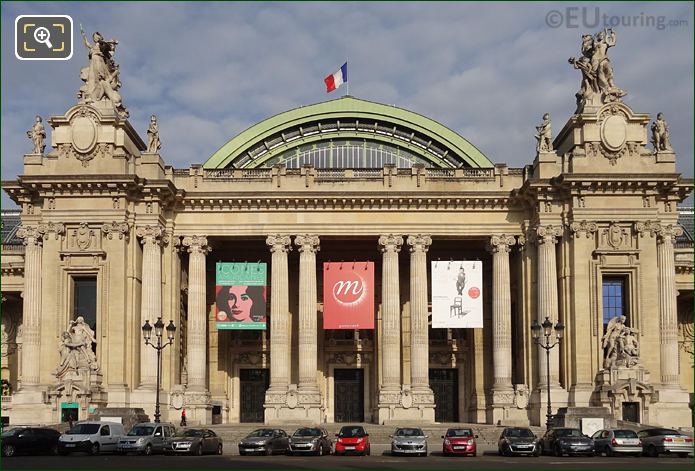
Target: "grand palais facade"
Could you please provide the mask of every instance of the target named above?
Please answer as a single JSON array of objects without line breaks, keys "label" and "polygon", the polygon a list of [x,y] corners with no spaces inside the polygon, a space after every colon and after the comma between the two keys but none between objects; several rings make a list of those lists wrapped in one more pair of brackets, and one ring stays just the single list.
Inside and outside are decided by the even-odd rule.
[{"label": "grand palais facade", "polygon": [[[158,376],[156,351],[143,342],[142,325],[159,319],[176,326],[172,344],[162,351],[161,392],[162,420],[177,420],[184,407],[190,423],[450,422],[544,424],[549,382],[553,412],[608,413],[613,419],[668,426],[692,426],[693,382],[693,274],[692,213],[678,208],[692,190],[693,180],[679,176],[665,118],[632,110],[621,99],[626,93],[614,85],[605,34],[586,38],[573,72],[583,75],[575,114],[554,129],[547,115],[536,129],[537,152],[522,169],[493,162],[461,135],[415,112],[348,96],[284,112],[252,126],[226,143],[202,164],[173,169],[160,151],[158,123],[153,115],[146,135],[132,128],[120,94],[113,45],[95,34],[77,105],[47,120],[50,141],[39,118],[30,130],[22,174],[1,184],[20,209],[3,213],[2,268],[2,420],[18,424],[60,422],[68,409],[80,420],[108,408],[141,408],[152,417]],[[562,337],[549,356],[534,343],[531,325],[546,320],[565,325]],[[439,294],[451,272],[452,302]]]}]

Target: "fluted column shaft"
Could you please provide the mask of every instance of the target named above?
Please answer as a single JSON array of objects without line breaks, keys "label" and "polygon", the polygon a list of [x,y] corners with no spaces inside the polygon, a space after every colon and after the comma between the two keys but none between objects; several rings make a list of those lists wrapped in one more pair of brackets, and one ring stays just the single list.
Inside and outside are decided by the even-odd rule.
[{"label": "fluted column shaft", "polygon": [[[537,321],[541,325],[547,315],[554,325],[558,320],[558,303],[556,257],[555,246],[557,239],[562,233],[560,227],[550,226],[542,226],[537,228],[538,260],[538,314]],[[550,349],[550,379],[551,385],[559,385],[559,348]],[[546,351],[538,347],[539,384],[543,385],[547,384],[546,367]]]},{"label": "fluted column shaft", "polygon": [[317,308],[316,253],[319,249],[320,238],[315,235],[298,235],[295,239],[295,244],[300,252],[299,295],[299,391],[318,391],[317,379]]},{"label": "fluted column shaft", "polygon": [[206,301],[206,256],[210,249],[206,237],[196,236],[183,237],[183,246],[188,247],[189,257],[188,285],[187,354],[188,391],[206,391],[206,385],[207,322]]},{"label": "fluted column shaft", "polygon": [[[164,234],[162,228],[158,226],[145,226],[136,229],[136,233],[143,245],[142,273],[141,278],[142,287],[141,302],[141,315],[140,324],[143,325],[148,319],[152,325],[162,314],[162,293],[161,288],[162,274],[161,270],[162,261],[161,246]],[[157,378],[157,357],[155,349],[146,347],[143,343],[140,347],[140,387],[155,389]]]},{"label": "fluted column shaft", "polygon": [[271,349],[270,370],[270,390],[286,390],[289,384],[290,366],[290,355],[289,334],[290,328],[288,278],[288,262],[287,253],[291,249],[289,236],[283,235],[272,235],[267,237],[266,242],[272,254],[271,265],[271,298],[270,321],[270,345]]},{"label": "fluted column shaft", "polygon": [[661,340],[660,349],[660,365],[661,375],[660,379],[662,384],[677,386],[679,382],[678,347],[677,304],[677,294],[675,280],[674,244],[676,235],[682,234],[682,229],[676,226],[668,226],[661,229],[658,236],[657,259],[659,274],[660,336]]},{"label": "fluted column shaft", "polygon": [[40,352],[40,325],[42,294],[42,235],[36,228],[28,227],[22,227],[18,232],[19,237],[24,238],[25,250],[25,260],[22,327],[23,331],[22,362],[21,389],[36,389],[40,381],[40,367],[41,363]]},{"label": "fluted column shaft", "polygon": [[428,301],[427,278],[427,251],[432,242],[431,238],[426,235],[412,235],[407,238],[407,242],[410,247],[410,294],[411,324],[411,388],[416,389],[429,389],[429,361],[428,328]]},{"label": "fluted column shaft", "polygon": [[512,359],[511,302],[509,256],[510,249],[515,243],[514,237],[505,235],[491,237],[490,246],[493,261],[492,274],[493,278],[492,287],[493,296],[492,305],[493,339],[493,389],[512,389]]},{"label": "fluted column shaft", "polygon": [[400,325],[400,306],[398,257],[403,241],[402,236],[392,235],[380,236],[379,243],[382,254],[382,322],[383,326],[382,335],[382,390],[400,390],[401,386]]}]

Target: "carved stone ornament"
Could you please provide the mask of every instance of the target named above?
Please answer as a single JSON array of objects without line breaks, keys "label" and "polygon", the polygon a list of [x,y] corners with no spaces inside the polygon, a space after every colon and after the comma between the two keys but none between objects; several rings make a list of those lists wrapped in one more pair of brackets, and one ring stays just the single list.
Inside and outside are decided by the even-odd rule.
[{"label": "carved stone ornament", "polygon": [[410,387],[404,386],[402,391],[400,395],[400,402],[401,406],[405,409],[408,409],[413,406],[414,399],[412,393],[409,388]]},{"label": "carved stone ornament", "polygon": [[428,235],[417,234],[419,235],[411,235],[407,237],[407,243],[410,247],[410,252],[427,252],[429,248],[432,243],[432,238]]},{"label": "carved stone ornament", "polygon": [[657,154],[660,152],[673,152],[670,141],[670,132],[668,124],[664,118],[663,113],[659,112],[657,118],[651,126],[652,136],[652,143],[654,147],[654,153]]},{"label": "carved stone ornament", "polygon": [[112,240],[114,235],[117,235],[119,240],[121,240],[125,237],[127,241],[130,230],[130,225],[126,222],[120,222],[115,221],[103,224],[101,228],[102,233],[110,240]]},{"label": "carved stone ornament", "polygon": [[640,345],[637,336],[639,330],[630,327],[625,324],[626,320],[626,316],[618,316],[610,319],[606,327],[606,332],[602,339],[602,346],[604,350],[604,368],[611,368],[619,366],[631,367],[640,363]]},{"label": "carved stone ornament", "polygon": [[516,245],[516,239],[510,235],[503,234],[501,235],[495,235],[491,236],[487,247],[490,251],[494,253],[499,252],[510,252],[512,246]]},{"label": "carved stone ornament", "polygon": [[380,236],[378,243],[382,252],[392,252],[399,253],[403,242],[403,237],[399,235],[389,234]]},{"label": "carved stone ornament", "polygon": [[524,384],[514,384],[514,397],[513,404],[519,409],[524,409],[528,406],[529,398],[530,393],[528,387]]},{"label": "carved stone ornament", "polygon": [[534,237],[536,243],[540,244],[547,243],[557,243],[557,238],[562,236],[563,231],[561,226],[547,225],[538,225],[532,233]]},{"label": "carved stone ornament", "polygon": [[315,235],[304,234],[302,235],[296,235],[294,242],[297,247],[299,252],[301,253],[305,251],[318,252],[320,249],[320,241],[319,237]]},{"label": "carved stone ornament", "polygon": [[182,241],[182,245],[187,248],[189,253],[201,253],[206,254],[210,252],[211,248],[209,247],[207,237],[194,235],[192,236],[187,236],[183,237]]},{"label": "carved stone ornament", "polygon": [[83,251],[88,249],[92,245],[92,241],[95,234],[93,229],[89,228],[88,223],[80,223],[79,227],[73,230],[72,234],[74,243],[79,249]]},{"label": "carved stone ornament", "polygon": [[278,251],[288,252],[292,250],[291,245],[291,240],[290,236],[286,235],[278,234],[270,235],[266,238],[266,243],[270,248],[271,253]]},{"label": "carved stone ornament", "polygon": [[627,116],[625,110],[621,107],[624,105],[611,104],[603,109],[600,115],[599,120],[601,143],[603,154],[609,161],[611,165],[615,165],[618,159],[624,155],[629,153],[629,148],[627,145]]},{"label": "carved stone ornament", "polygon": [[608,245],[615,249],[619,249],[625,241],[628,235],[627,230],[621,227],[616,223],[612,223],[608,228],[603,230],[603,234]]},{"label": "carved stone ornament", "polygon": [[143,245],[148,244],[163,244],[168,242],[168,239],[164,230],[161,226],[157,225],[154,226],[150,225],[140,226],[136,228],[136,236],[141,239],[141,242]]},{"label": "carved stone ornament", "polygon": [[580,238],[581,236],[585,236],[586,238],[590,238],[592,234],[598,230],[598,226],[595,222],[591,222],[584,220],[580,222],[572,222],[570,225],[570,231],[574,234],[576,238]]},{"label": "carved stone ornament", "polygon": [[59,363],[53,374],[60,380],[68,379],[79,380],[83,380],[88,376],[81,372],[85,370],[99,371],[99,369],[96,356],[92,350],[92,346],[96,341],[95,333],[85,322],[83,316],[78,316],[76,319],[70,322],[68,328],[61,335],[59,343]]}]

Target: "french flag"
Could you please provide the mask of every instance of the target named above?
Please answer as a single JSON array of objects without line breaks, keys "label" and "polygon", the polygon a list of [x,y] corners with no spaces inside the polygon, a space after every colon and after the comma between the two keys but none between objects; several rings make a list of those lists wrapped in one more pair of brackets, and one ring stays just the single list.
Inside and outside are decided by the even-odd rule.
[{"label": "french flag", "polygon": [[348,82],[347,67],[347,61],[334,73],[328,76],[324,79],[327,89],[327,94],[338,88],[344,83]]}]

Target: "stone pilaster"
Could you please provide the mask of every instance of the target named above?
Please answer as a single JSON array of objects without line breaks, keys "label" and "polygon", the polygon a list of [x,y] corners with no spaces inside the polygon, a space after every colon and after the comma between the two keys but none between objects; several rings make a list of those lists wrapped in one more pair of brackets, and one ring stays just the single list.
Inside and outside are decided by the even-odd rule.
[{"label": "stone pilaster", "polygon": [[434,422],[434,395],[429,385],[429,351],[428,326],[427,252],[432,242],[431,236],[426,235],[409,235],[406,241],[410,247],[410,281],[411,335],[411,387],[413,395],[413,402],[420,410],[421,420],[427,422]]},{"label": "stone pilaster", "polygon": [[[561,226],[547,226],[538,226],[536,230],[535,239],[538,249],[538,268],[537,272],[538,296],[538,307],[537,320],[540,325],[548,317],[554,324],[558,322],[558,302],[556,256],[555,245],[559,236],[563,235]],[[559,348],[555,348],[550,351],[550,382],[552,387],[559,387]],[[546,376],[546,352],[538,346],[538,358],[539,386],[544,386],[548,380]]]},{"label": "stone pilaster", "polygon": [[298,235],[294,242],[300,252],[299,283],[299,331],[298,335],[299,365],[299,382],[298,387],[299,405],[304,407],[306,416],[302,418],[314,423],[322,422],[321,396],[319,392],[317,381],[317,308],[316,252],[320,250],[320,238],[315,235]]},{"label": "stone pilaster", "polygon": [[272,254],[271,267],[270,352],[270,386],[266,393],[265,407],[265,423],[271,423],[281,421],[282,409],[287,407],[289,396],[288,391],[290,375],[290,355],[289,334],[290,328],[288,278],[288,259],[287,254],[291,249],[291,240],[288,235],[269,235],[266,240]]},{"label": "stone pilaster", "polygon": [[511,342],[512,338],[511,327],[511,302],[509,256],[510,249],[515,243],[514,237],[506,235],[495,235],[490,238],[490,250],[493,255],[492,280],[492,291],[493,295],[492,304],[493,342],[493,390],[499,390],[508,392],[513,390],[512,379],[512,359]]},{"label": "stone pilaster", "polygon": [[661,228],[658,234],[657,260],[659,277],[660,333],[660,368],[661,372],[660,379],[663,386],[679,388],[679,381],[677,305],[677,294],[675,282],[675,270],[674,247],[675,238],[684,232],[681,227],[669,225]]},{"label": "stone pilaster", "polygon": [[[142,273],[141,277],[142,287],[140,317],[140,326],[148,319],[152,325],[162,314],[162,258],[161,247],[167,241],[163,228],[157,225],[136,227],[136,234],[143,246]],[[140,377],[139,388],[156,390],[157,362],[156,350],[148,346],[140,339]]]}]

